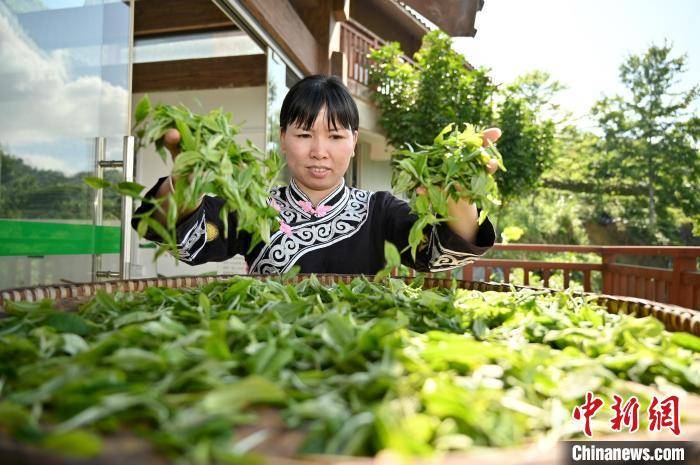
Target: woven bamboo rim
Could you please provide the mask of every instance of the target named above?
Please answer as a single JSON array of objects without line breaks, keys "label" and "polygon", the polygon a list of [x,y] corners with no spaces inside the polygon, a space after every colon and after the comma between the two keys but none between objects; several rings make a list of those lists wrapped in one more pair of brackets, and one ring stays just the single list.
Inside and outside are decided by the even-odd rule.
[{"label": "woven bamboo rim", "polygon": [[[238,276],[243,276],[261,279],[280,279],[273,275],[221,275],[217,276],[195,276],[104,281],[95,283],[66,284],[9,289],[0,291],[0,316],[5,302],[10,301],[37,301],[49,298],[64,306],[82,301],[95,295],[99,289],[108,293],[142,291],[149,287],[189,288],[202,286],[217,281],[222,281]],[[594,297],[595,301],[611,313],[620,313],[640,317],[652,316],[662,322],[667,330],[688,332],[700,336],[700,311],[638,298],[588,293],[573,293],[580,296],[585,295]],[[470,290],[507,292],[513,289],[528,289],[549,293],[561,291],[553,289],[511,285],[506,283],[456,280],[457,287]],[[339,281],[349,283],[360,275],[326,274],[315,274],[316,278],[324,285],[331,285]],[[453,278],[441,278],[425,277],[423,288],[451,287]],[[301,274],[287,281],[295,283],[312,276],[308,274]],[[416,278],[400,278],[410,282]]]}]

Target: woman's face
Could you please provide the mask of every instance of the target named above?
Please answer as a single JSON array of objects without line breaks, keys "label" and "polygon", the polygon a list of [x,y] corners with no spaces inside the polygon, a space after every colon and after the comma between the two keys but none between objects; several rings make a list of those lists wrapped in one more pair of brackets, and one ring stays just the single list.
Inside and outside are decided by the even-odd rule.
[{"label": "woman's face", "polygon": [[[357,142],[358,132],[339,127],[335,130],[326,126],[326,110],[324,106],[317,116],[310,131],[306,131],[294,125],[290,125],[280,134],[281,151],[286,157],[287,165],[291,175],[312,200],[322,200],[322,194],[330,191],[338,185],[347,170]],[[318,197],[313,195],[309,191],[317,191]]]}]

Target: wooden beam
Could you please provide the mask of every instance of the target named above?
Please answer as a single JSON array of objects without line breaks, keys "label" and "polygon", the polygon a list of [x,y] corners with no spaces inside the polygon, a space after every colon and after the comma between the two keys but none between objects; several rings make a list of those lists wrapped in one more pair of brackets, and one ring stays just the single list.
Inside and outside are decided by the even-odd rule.
[{"label": "wooden beam", "polygon": [[333,16],[335,20],[341,22],[348,21],[350,17],[350,0],[332,0],[332,10]]},{"label": "wooden beam", "polygon": [[134,19],[134,37],[142,37],[156,35],[229,28],[237,29],[236,25],[210,0],[140,0],[135,2]]},{"label": "wooden beam", "polygon": [[428,31],[426,27],[420,23],[406,11],[406,9],[397,3],[389,2],[385,0],[353,1],[350,6],[350,14],[353,27],[359,25],[361,29],[370,31],[371,35],[375,35],[385,41],[398,41],[401,45],[402,50],[410,57],[420,49],[422,38]]},{"label": "wooden beam", "polygon": [[253,55],[158,62],[133,64],[133,93],[161,91],[206,89],[241,87],[263,86],[266,82],[266,55]]},{"label": "wooden beam", "polygon": [[307,27],[288,0],[241,0],[241,2],[284,51],[301,69],[305,74],[313,74],[317,72],[318,43]]},{"label": "wooden beam", "polygon": [[317,47],[317,56],[316,73],[326,74],[330,73],[330,52],[338,50],[339,47],[332,48],[330,44],[332,33],[332,0],[321,1],[315,0],[288,0],[315,39]]}]

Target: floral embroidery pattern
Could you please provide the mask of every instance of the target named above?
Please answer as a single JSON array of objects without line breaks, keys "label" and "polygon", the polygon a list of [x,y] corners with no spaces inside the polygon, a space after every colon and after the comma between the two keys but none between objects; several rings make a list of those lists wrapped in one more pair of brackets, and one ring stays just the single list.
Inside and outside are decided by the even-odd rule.
[{"label": "floral embroidery pattern", "polygon": [[319,205],[318,207],[314,208],[311,202],[309,201],[298,200],[297,202],[302,208],[304,212],[312,214],[318,217],[322,217],[326,215],[333,207],[326,205]]},{"label": "floral embroidery pattern", "polygon": [[293,232],[292,231],[292,227],[286,223],[284,221],[280,220],[280,231],[287,236],[292,236]]}]

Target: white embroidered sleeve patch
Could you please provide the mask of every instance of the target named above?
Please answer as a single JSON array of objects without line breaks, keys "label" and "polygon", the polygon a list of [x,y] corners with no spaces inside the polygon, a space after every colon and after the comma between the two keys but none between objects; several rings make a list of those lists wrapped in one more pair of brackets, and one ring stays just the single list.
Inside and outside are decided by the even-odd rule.
[{"label": "white embroidered sleeve patch", "polygon": [[430,236],[429,263],[429,268],[430,272],[434,272],[445,271],[466,265],[475,261],[479,255],[464,252],[454,251],[443,246],[440,241],[437,229],[437,226],[433,226]]},{"label": "white embroidered sleeve patch", "polygon": [[203,210],[200,218],[197,221],[185,234],[182,240],[177,246],[178,247],[177,254],[171,250],[171,254],[180,260],[187,262],[192,262],[203,249],[207,242],[207,231],[206,216]]}]

